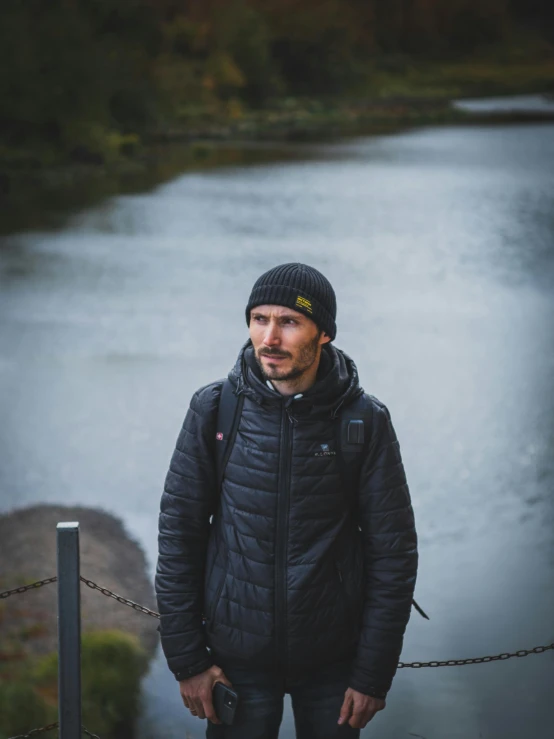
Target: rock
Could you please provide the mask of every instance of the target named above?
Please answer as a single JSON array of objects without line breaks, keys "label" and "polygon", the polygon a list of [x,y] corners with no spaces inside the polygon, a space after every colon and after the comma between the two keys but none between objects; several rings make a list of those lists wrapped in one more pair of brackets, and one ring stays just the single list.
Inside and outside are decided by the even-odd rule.
[{"label": "rock", "polygon": [[[56,575],[56,527],[59,522],[77,521],[80,525],[80,553],[81,575],[122,596],[156,611],[157,607],[152,582],[148,579],[145,555],[139,545],[130,538],[119,519],[103,511],[84,507],[67,507],[55,505],[38,505],[0,515],[0,592],[6,590]],[[39,656],[57,649],[57,584],[53,583],[0,601],[0,626],[2,641]],[[149,657],[153,656],[158,642],[158,619],[134,610],[81,583],[81,613],[82,633],[93,630],[118,629],[136,636]]]}]

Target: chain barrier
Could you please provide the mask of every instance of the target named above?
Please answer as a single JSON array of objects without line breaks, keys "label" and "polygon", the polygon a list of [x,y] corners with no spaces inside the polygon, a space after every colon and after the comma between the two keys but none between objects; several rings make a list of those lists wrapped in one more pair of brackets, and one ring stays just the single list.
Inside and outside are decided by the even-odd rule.
[{"label": "chain barrier", "polygon": [[9,590],[0,593],[0,599],[4,599],[9,597],[15,594],[19,594],[29,591],[27,590],[37,589],[45,585],[47,585],[57,581],[57,575],[28,585],[19,587]]},{"label": "chain barrier", "polygon": [[46,726],[34,729],[26,733],[28,734],[18,735],[9,739],[27,739],[35,735],[43,732],[47,732],[59,728],[59,722],[57,722]]},{"label": "chain barrier", "polygon": [[404,663],[399,661],[398,668],[412,668],[433,667],[456,666],[461,666],[471,664],[478,664],[504,660],[514,657],[524,657],[533,654],[539,654],[549,650],[554,650],[554,643],[544,646],[538,646],[528,650],[522,650],[512,653],[502,653],[498,655],[456,660]]},{"label": "chain barrier", "polygon": [[[543,646],[539,646],[526,650],[519,650],[513,653],[502,653],[497,655],[455,660],[421,662],[417,661],[411,663],[399,662],[397,668],[411,668],[461,666],[472,664],[479,664],[505,660],[510,658],[527,656],[533,654],[538,654],[554,649],[554,643]],[[116,601],[137,611],[159,619],[159,613],[117,594],[110,590],[99,585],[93,581],[80,576],[80,580],[90,588],[116,600]],[[52,577],[47,579],[0,593],[0,599],[15,594],[23,593],[29,590],[38,588],[56,581],[58,577]],[[37,732],[49,730],[57,725],[33,731]],[[31,734],[18,737],[11,739],[23,739]],[[94,737],[87,730],[83,729],[89,736]]]},{"label": "chain barrier", "polygon": [[100,739],[97,735],[92,733],[89,731],[83,726],[82,727],[82,732],[92,739]]},{"label": "chain barrier", "polygon": [[93,590],[97,590],[106,596],[114,599],[120,603],[129,607],[137,611],[154,617],[159,619],[161,615],[157,612],[147,608],[131,600],[122,597],[106,588],[100,586],[92,581],[80,576],[80,580]]},{"label": "chain barrier", "polygon": [[[154,611],[121,596],[108,589],[101,586],[90,580],[80,576],[80,580],[90,588],[94,590],[97,590],[107,597],[110,597],[122,604],[132,608],[137,611],[141,612],[159,619],[160,615],[158,612]],[[0,599],[4,599],[16,594],[21,594],[33,589],[37,589],[45,585],[53,583],[57,581],[57,575],[28,585],[19,587],[9,590],[0,593]]]},{"label": "chain barrier", "polygon": [[[59,728],[59,722],[55,722],[55,723],[42,727],[31,730],[26,734],[18,735],[9,739],[29,739],[34,736],[40,733],[51,731]],[[82,725],[82,732],[92,739],[100,739],[97,735],[90,732]]]}]

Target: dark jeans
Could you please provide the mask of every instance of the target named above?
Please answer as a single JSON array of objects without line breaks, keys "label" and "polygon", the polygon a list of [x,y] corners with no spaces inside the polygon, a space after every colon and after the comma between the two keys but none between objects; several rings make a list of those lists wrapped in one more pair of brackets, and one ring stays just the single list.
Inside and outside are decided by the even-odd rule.
[{"label": "dark jeans", "polygon": [[267,672],[237,668],[225,667],[224,672],[240,696],[233,726],[217,725],[209,722],[206,734],[207,739],[277,739],[283,713],[283,700],[285,693],[290,693],[297,739],[359,739],[360,731],[345,724],[341,726],[337,724],[348,683],[351,660],[323,668],[301,677],[284,676],[274,672]]}]

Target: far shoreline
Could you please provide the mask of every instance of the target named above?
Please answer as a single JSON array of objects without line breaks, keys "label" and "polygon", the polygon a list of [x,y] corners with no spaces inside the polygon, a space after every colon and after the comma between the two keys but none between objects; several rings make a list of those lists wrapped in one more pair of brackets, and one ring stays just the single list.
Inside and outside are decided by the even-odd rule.
[{"label": "far shoreline", "polygon": [[212,121],[196,127],[173,126],[150,132],[139,146],[130,148],[108,163],[83,154],[82,160],[44,167],[32,162],[22,166],[0,168],[0,203],[5,214],[0,221],[0,236],[6,236],[26,230],[58,228],[72,212],[98,203],[114,195],[144,192],[183,173],[230,166],[245,166],[267,162],[305,159],[309,155],[307,147],[362,137],[391,135],[428,126],[473,125],[497,125],[554,122],[554,106],[543,110],[469,111],[455,105],[467,98],[484,101],[519,96],[523,94],[547,97],[552,93],[527,91],[511,97],[500,91],[496,95],[468,96],[458,99],[400,96],[337,103],[326,107],[321,101],[309,100],[302,106],[272,116],[266,111],[251,112],[238,121]]}]

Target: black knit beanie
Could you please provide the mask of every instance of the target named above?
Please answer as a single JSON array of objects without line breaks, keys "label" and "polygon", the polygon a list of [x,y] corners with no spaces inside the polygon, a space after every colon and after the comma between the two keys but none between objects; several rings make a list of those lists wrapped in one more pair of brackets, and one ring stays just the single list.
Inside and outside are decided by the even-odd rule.
[{"label": "black knit beanie", "polygon": [[336,297],[330,282],[316,269],[308,265],[297,263],[288,263],[274,267],[259,277],[253,287],[246,309],[246,322],[250,325],[250,312],[253,307],[266,304],[286,306],[302,313],[310,318],[333,340],[336,334]]}]

